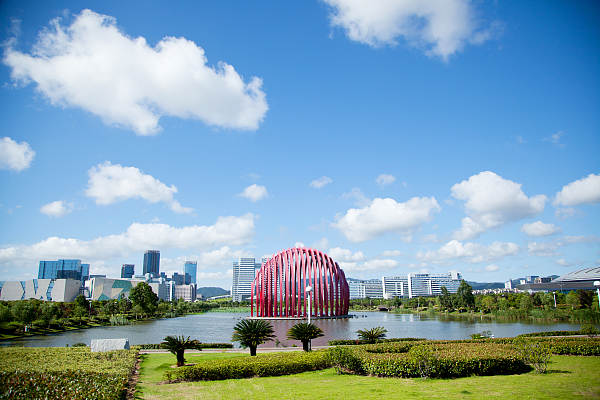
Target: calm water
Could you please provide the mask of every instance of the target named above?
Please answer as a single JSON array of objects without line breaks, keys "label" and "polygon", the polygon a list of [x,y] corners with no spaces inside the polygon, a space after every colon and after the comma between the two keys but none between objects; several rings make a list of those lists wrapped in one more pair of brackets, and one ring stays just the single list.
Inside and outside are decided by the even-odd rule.
[{"label": "calm water", "polygon": [[[388,331],[387,337],[419,337],[431,339],[467,339],[471,334],[488,330],[496,337],[511,337],[524,333],[555,330],[577,330],[581,325],[565,323],[554,323],[550,324],[515,322],[494,322],[478,319],[449,319],[444,317],[409,314],[398,314],[382,312],[356,312],[354,318],[334,320],[318,320],[314,322],[326,333],[324,337],[313,340],[313,346],[326,345],[329,339],[356,339],[356,330],[380,326],[384,326]],[[175,318],[151,321],[125,326],[93,328],[50,335],[0,342],[0,345],[39,346],[63,346],[82,342],[89,345],[92,339],[113,338],[128,338],[131,344],[159,343],[167,335],[181,335],[190,336],[203,342],[230,342],[234,325],[249,314],[239,313],[222,313],[214,312]],[[286,339],[287,330],[298,321],[281,321],[272,321],[278,340],[284,345],[301,344]],[[274,342],[268,342],[263,347],[274,347]]]}]

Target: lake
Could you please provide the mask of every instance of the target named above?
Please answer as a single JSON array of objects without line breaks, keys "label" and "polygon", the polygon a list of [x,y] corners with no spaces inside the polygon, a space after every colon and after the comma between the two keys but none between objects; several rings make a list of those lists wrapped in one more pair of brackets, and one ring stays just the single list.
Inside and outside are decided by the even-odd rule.
[{"label": "lake", "polygon": [[[356,330],[383,326],[388,330],[387,337],[417,337],[431,339],[467,339],[471,334],[490,330],[495,337],[511,337],[524,333],[557,330],[579,330],[580,324],[559,323],[501,322],[478,318],[448,318],[443,316],[410,314],[401,314],[382,312],[354,312],[355,318],[319,320],[314,321],[325,333],[324,337],[313,340],[313,346],[326,345],[330,339],[357,339]],[[170,335],[184,335],[205,342],[230,342],[234,324],[250,314],[244,313],[231,313],[210,312],[202,314],[174,318],[142,322],[127,326],[99,327],[66,332],[57,334],[31,337],[0,342],[4,346],[10,345],[48,347],[71,345],[80,342],[90,345],[91,339],[114,338],[128,338],[131,345],[161,342],[164,337]],[[277,338],[282,345],[291,346],[295,344],[299,346],[301,342],[286,340],[287,329],[299,321],[285,320],[272,321]],[[274,347],[276,343],[270,341],[261,347]]]}]

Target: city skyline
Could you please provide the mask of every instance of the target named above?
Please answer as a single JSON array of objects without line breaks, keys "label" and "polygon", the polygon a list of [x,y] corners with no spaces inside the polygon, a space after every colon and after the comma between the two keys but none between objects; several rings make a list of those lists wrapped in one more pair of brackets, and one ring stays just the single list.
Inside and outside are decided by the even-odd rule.
[{"label": "city skyline", "polygon": [[[0,272],[3,280],[36,278],[40,260],[81,259],[90,265],[90,273],[119,277],[122,264],[133,264],[142,272],[144,250],[161,249],[160,272],[182,272],[186,261],[197,260],[197,285],[231,287],[232,261],[246,256],[261,259],[293,246],[317,247],[338,262],[348,277],[363,279],[411,273],[460,271],[465,281],[498,282],[528,275],[559,275],[600,264],[600,140],[599,7],[593,2],[563,3],[476,3],[457,0],[447,5],[452,10],[408,8],[400,3],[377,3],[378,13],[368,14],[359,3],[329,0],[298,3],[265,2],[258,4],[207,3],[155,4],[107,1],[87,9],[72,1],[30,4],[10,0],[0,3],[2,53],[0,99],[3,130],[0,147]],[[424,23],[419,28],[410,23],[415,17]]]}]

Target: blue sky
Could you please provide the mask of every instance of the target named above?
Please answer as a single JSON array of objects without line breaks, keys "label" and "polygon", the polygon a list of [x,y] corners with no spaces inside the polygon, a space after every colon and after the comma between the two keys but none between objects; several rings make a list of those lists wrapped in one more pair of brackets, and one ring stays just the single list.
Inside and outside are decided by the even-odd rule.
[{"label": "blue sky", "polygon": [[135,2],[29,2],[3,1],[0,6],[2,52],[0,99],[2,127],[0,146],[0,272],[3,279],[34,278],[41,259],[79,258],[91,264],[91,272],[117,276],[123,263],[133,263],[139,272],[145,249],[161,249],[161,270],[180,271],[186,259],[198,260],[200,285],[230,287],[231,260],[242,255],[265,256],[295,245],[315,246],[334,257],[350,277],[369,278],[423,271],[434,272],[460,271],[468,281],[502,281],[520,276],[559,274],[600,264],[600,7],[594,2],[373,1],[330,0],[299,2]]}]

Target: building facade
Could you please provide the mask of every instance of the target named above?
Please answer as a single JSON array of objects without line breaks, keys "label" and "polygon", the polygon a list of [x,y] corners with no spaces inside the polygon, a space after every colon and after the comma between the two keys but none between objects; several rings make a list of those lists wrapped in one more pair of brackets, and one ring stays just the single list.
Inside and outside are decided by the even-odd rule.
[{"label": "building facade", "polygon": [[9,301],[32,299],[36,299],[45,301],[66,302],[72,302],[79,294],[81,285],[81,281],[77,279],[33,279],[25,281],[6,281],[0,282],[0,300]]},{"label": "building facade", "polygon": [[160,267],[160,250],[148,250],[144,253],[143,270],[143,275],[149,274],[153,277],[157,277],[161,274],[159,273]]},{"label": "building facade", "polygon": [[[91,300],[107,300],[118,299],[122,297],[128,297],[132,288],[136,286],[141,282],[145,282],[143,279],[124,279],[102,278],[98,277],[91,279],[89,290]],[[146,281],[153,291],[159,298],[166,301],[170,300],[169,287],[167,283],[162,278],[155,281]]]},{"label": "building facade", "polygon": [[462,279],[461,274],[455,271],[444,274],[421,274],[409,273],[407,278],[408,284],[408,297],[410,298],[424,296],[437,296],[442,294],[442,287],[446,287],[449,293],[456,293]]},{"label": "building facade", "polygon": [[383,298],[390,299],[396,297],[408,297],[408,280],[407,276],[392,276],[388,277],[382,277]]},{"label": "building facade", "polygon": [[89,264],[82,264],[80,259],[60,259],[56,261],[39,261],[38,279],[72,279],[80,281],[80,286],[84,287],[84,283],[89,277]]},{"label": "building facade", "polygon": [[123,264],[121,270],[121,278],[131,279],[134,275],[134,265],[132,264]]},{"label": "building facade", "polygon": [[197,284],[196,278],[197,268],[197,262],[195,261],[186,261],[184,266],[185,282],[186,285],[193,284]]},{"label": "building facade", "polygon": [[451,271],[445,274],[420,274],[410,273],[405,276],[396,276],[382,277],[382,279],[362,280],[349,278],[348,282],[350,294],[350,299],[370,298],[377,299],[383,298],[388,299],[396,297],[403,297],[436,296],[441,294],[442,287],[446,287],[449,293],[456,293],[462,279],[460,273]]},{"label": "building facade", "polygon": [[[262,264],[260,262],[256,262],[256,258],[240,258],[233,262],[233,278],[231,294],[232,294],[232,301],[236,301],[238,302],[250,299],[251,295],[251,286],[256,274],[256,271],[260,269]],[[262,262],[267,262],[264,258]]]}]

